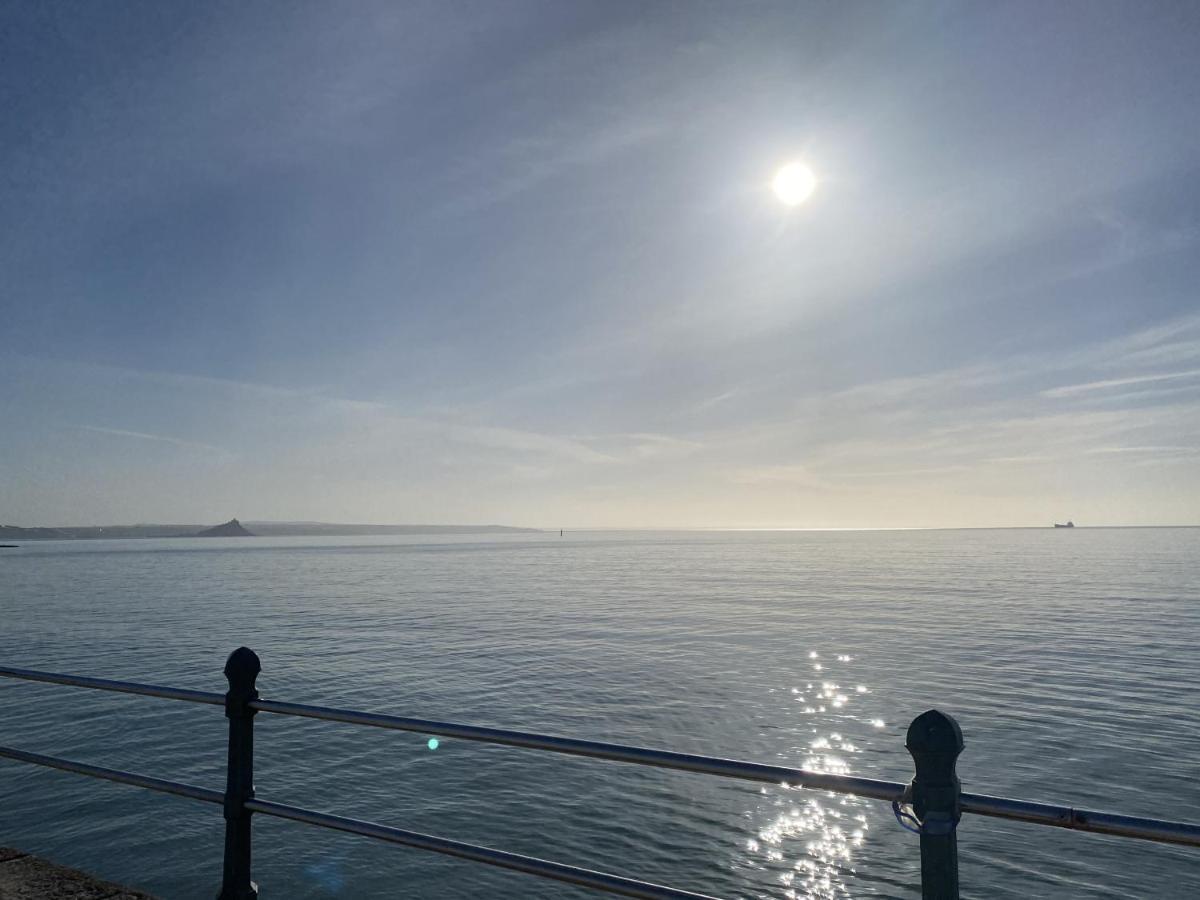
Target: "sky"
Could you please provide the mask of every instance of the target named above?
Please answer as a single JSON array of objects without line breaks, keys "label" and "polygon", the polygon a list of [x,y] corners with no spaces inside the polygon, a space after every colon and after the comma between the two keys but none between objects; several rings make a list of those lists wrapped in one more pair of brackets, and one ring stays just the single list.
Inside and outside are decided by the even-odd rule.
[{"label": "sky", "polygon": [[[1200,6],[1192,2],[566,2],[5,2],[0,5],[0,523],[30,525],[224,521],[229,518],[395,523],[493,523],[540,527],[848,528],[1200,523]],[[800,158],[819,179],[808,202],[789,208],[770,189],[777,169]]]}]

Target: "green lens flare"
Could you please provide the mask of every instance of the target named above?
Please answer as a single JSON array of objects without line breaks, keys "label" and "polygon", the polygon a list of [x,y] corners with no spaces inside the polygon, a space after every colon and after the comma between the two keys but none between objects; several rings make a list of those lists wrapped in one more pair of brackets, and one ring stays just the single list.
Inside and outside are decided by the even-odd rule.
[{"label": "green lens flare", "polygon": [[430,751],[438,749],[439,745],[439,740],[435,738],[430,738],[427,742],[427,746]]}]

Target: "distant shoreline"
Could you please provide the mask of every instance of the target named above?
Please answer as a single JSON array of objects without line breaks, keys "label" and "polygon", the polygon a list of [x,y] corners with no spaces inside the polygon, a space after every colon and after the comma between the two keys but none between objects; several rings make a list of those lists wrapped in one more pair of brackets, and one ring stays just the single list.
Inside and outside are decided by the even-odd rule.
[{"label": "distant shoreline", "polygon": [[[384,525],[307,522],[280,522],[248,521],[243,524],[257,537],[406,535],[528,533],[540,533],[540,529],[495,525]],[[30,527],[0,525],[0,541],[22,540],[164,539],[193,537],[212,526],[201,524],[139,524],[137,525]]]}]

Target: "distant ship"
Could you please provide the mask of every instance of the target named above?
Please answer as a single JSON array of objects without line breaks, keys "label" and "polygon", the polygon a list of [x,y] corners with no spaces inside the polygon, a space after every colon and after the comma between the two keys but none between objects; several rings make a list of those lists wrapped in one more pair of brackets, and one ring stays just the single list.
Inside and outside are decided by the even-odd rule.
[{"label": "distant ship", "polygon": [[1055,523],[1053,528],[1075,528],[1074,522],[1070,520],[1066,524]]}]

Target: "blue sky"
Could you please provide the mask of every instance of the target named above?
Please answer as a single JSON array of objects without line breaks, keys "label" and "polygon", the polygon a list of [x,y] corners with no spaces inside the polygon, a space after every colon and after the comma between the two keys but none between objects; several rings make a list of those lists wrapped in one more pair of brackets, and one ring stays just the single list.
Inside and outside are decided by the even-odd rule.
[{"label": "blue sky", "polygon": [[[493,522],[539,526],[849,527],[1200,522],[1200,8],[1193,3],[356,3],[5,3],[0,18],[0,521],[27,525],[271,518],[390,522]],[[776,169],[802,157],[821,182],[804,206],[783,207],[769,189]]]}]

